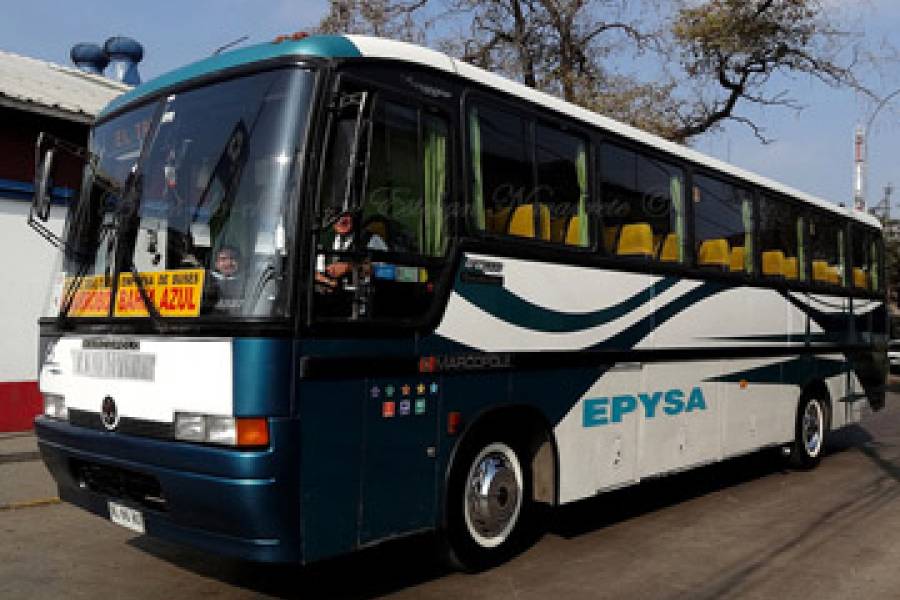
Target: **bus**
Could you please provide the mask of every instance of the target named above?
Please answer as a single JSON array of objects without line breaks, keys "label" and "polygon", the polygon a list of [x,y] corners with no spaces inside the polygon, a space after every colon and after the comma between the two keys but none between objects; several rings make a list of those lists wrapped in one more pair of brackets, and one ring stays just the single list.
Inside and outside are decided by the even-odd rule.
[{"label": "bus", "polygon": [[[533,538],[547,510],[624,486],[769,447],[782,450],[798,468],[815,467],[831,432],[884,405],[887,341],[883,241],[875,218],[821,200],[422,47],[373,37],[296,35],[211,56],[145,83],[116,99],[100,113],[84,150],[42,135],[36,153],[36,187],[30,222],[59,248],[59,266],[40,325],[40,383],[45,411],[34,423],[40,450],[64,500],[137,532],[252,561],[309,563],[412,534],[431,533],[455,564],[474,571],[504,561]],[[47,189],[63,156],[80,160],[85,174],[61,235],[46,231]]]}]

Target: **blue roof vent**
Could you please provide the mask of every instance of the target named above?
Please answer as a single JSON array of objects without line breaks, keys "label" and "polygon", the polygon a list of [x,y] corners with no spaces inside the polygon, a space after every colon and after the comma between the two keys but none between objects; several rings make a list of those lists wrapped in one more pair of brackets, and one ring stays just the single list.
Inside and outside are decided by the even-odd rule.
[{"label": "blue roof vent", "polygon": [[108,38],[104,45],[104,49],[110,60],[113,68],[112,78],[133,86],[140,84],[141,80],[136,65],[142,60],[144,51],[142,46],[131,38],[119,36]]},{"label": "blue roof vent", "polygon": [[109,56],[99,45],[92,43],[78,43],[73,46],[70,52],[70,57],[73,63],[82,71],[99,75],[102,75],[104,70],[110,62]]}]

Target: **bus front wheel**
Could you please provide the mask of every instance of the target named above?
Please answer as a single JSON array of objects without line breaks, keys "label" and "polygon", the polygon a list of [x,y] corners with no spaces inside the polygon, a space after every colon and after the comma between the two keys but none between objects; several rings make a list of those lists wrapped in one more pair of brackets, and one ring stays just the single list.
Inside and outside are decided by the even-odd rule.
[{"label": "bus front wheel", "polygon": [[454,566],[471,571],[478,571],[503,562],[523,545],[532,511],[532,475],[523,445],[504,438],[491,439],[481,435],[463,446],[454,463],[448,484],[446,537],[448,558]]},{"label": "bus front wheel", "polygon": [[813,396],[805,396],[800,400],[795,425],[795,439],[790,448],[790,460],[791,466],[801,469],[811,469],[819,464],[824,447],[828,420],[828,413],[824,402],[820,399]]}]

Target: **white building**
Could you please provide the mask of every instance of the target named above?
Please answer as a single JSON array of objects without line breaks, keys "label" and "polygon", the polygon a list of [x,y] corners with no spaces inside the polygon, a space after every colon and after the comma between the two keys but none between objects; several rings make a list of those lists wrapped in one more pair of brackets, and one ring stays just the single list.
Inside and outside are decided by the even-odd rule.
[{"label": "white building", "polygon": [[[0,51],[0,272],[4,283],[0,301],[0,432],[30,428],[33,417],[42,409],[36,382],[36,368],[38,335],[37,320],[43,311],[56,250],[26,225],[32,191],[36,142],[39,132],[44,131],[81,146],[86,144],[89,125],[97,113],[112,99],[131,88],[107,78],[39,60]],[[63,220],[66,194],[61,194],[52,210],[51,226],[59,230]],[[68,180],[59,183],[70,189],[76,187],[78,175],[74,169]]]}]

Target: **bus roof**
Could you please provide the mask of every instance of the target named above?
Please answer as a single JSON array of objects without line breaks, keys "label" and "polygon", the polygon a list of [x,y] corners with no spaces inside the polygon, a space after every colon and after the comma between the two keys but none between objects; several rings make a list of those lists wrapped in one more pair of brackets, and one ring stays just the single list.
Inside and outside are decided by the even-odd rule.
[{"label": "bus roof", "polygon": [[312,56],[324,58],[365,58],[388,59],[417,64],[443,71],[548,108],[554,111],[689,161],[738,178],[772,191],[788,195],[878,228],[882,226],[874,216],[841,206],[716,159],[689,148],[604,116],[456,59],[437,51],[409,43],[367,36],[347,35],[317,35],[299,39],[265,43],[244,47],[200,60],[155,78],[116,98],[100,113],[102,117],[126,105],[183,82],[230,68],[270,59],[293,56]]}]

